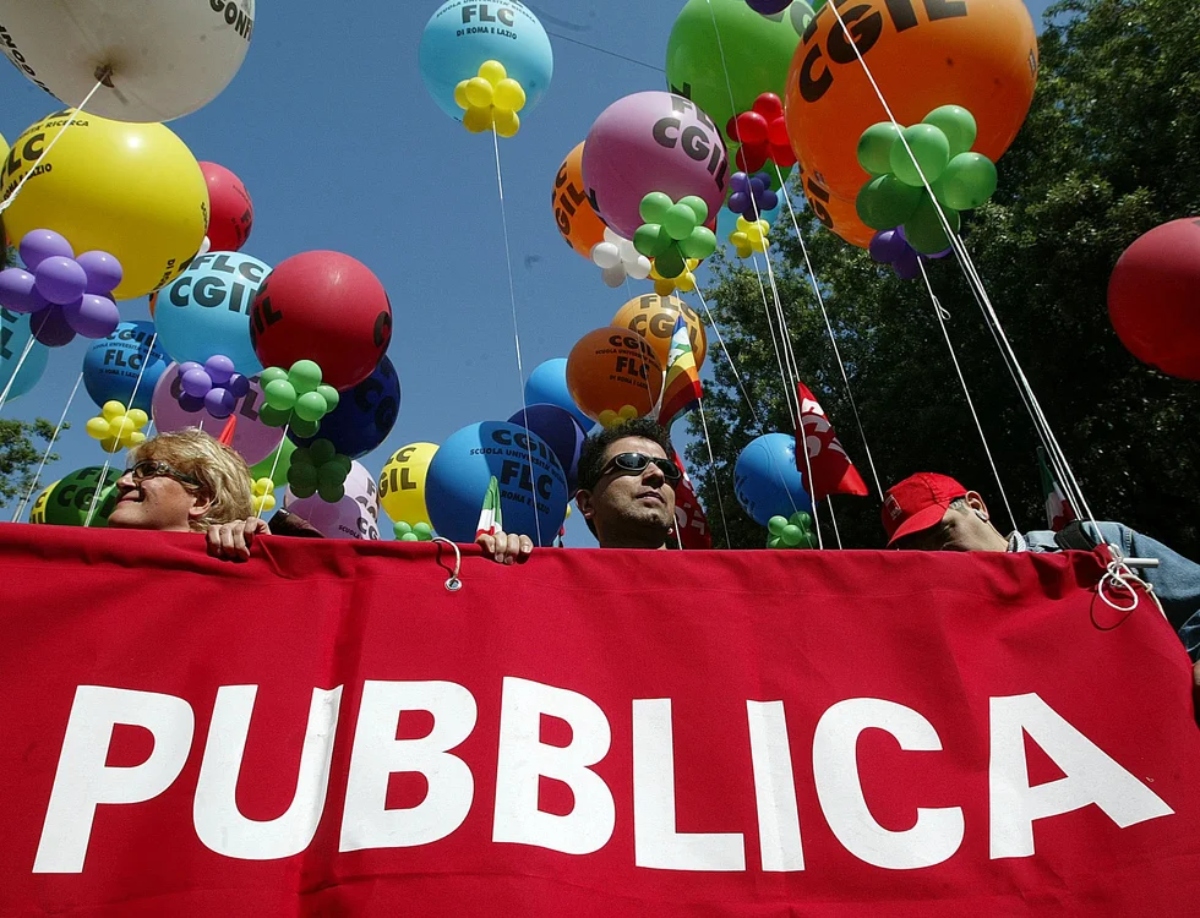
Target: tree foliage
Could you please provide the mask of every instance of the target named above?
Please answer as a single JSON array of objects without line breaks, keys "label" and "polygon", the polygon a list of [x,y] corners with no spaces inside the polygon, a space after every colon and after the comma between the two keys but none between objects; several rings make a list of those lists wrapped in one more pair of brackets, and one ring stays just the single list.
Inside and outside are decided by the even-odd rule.
[{"label": "tree foliage", "polygon": [[[1200,9],[1192,0],[1067,0],[1048,10],[1040,43],[1041,71],[1032,110],[1015,144],[999,163],[1001,185],[992,201],[967,219],[964,236],[1012,345],[1097,517],[1124,522],[1200,558],[1200,475],[1192,443],[1200,406],[1200,385],[1164,376],[1133,358],[1119,343],[1106,316],[1106,283],[1121,252],[1139,235],[1168,220],[1200,213],[1200,171],[1189,167],[1200,140]],[[923,282],[903,281],[824,229],[805,210],[799,222],[883,487],[919,469],[946,472],[985,495],[1001,529],[1010,522]],[[757,422],[719,348],[710,359],[715,375],[704,404],[716,462],[711,467],[702,441],[688,451],[718,543],[723,545],[722,508],[734,546],[763,547],[766,533],[747,519],[734,500],[732,466],[746,442],[766,430],[792,431],[761,288],[753,267],[718,264],[707,298],[746,386]],[[947,327],[1019,529],[1044,528],[1034,426],[957,264],[949,257],[929,267],[933,291],[950,315]],[[866,480],[871,480],[867,457],[797,240],[785,215],[776,226],[775,274],[802,379],[814,390]],[[880,547],[879,498],[834,498],[841,539],[845,547]],[[832,536],[827,513],[822,520],[827,544]],[[692,418],[691,431],[702,437],[700,418]]]},{"label": "tree foliage", "polygon": [[[49,443],[54,434],[54,424],[41,418],[31,422],[16,420],[0,419],[0,507],[22,498],[30,491],[36,469],[40,463],[44,450],[35,444],[35,438]],[[47,463],[59,459],[55,453],[47,456]]]}]

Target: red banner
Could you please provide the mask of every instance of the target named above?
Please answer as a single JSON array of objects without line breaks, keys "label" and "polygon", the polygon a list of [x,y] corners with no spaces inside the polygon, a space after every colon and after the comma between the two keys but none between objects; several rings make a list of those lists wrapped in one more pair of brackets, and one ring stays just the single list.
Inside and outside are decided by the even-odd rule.
[{"label": "red banner", "polygon": [[245,565],[207,559],[198,536],[46,528],[0,524],[3,828],[0,838],[0,915],[148,916],[505,915],[519,916],[1191,914],[1200,895],[1200,735],[1193,724],[1189,663],[1175,635],[1148,602],[1124,615],[1096,600],[1093,556],[842,552],[648,552],[539,550],[525,566],[495,566],[468,548],[457,593],[444,587],[454,556],[441,546],[264,538]]}]

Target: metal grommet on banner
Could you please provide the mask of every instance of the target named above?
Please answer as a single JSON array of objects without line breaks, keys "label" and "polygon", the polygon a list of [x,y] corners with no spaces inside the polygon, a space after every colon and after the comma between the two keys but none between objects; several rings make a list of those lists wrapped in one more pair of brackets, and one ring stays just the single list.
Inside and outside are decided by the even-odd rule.
[{"label": "metal grommet on banner", "polygon": [[436,535],[431,541],[438,543],[444,543],[453,549],[456,559],[454,569],[450,576],[445,582],[445,588],[451,592],[457,592],[464,586],[459,576],[461,568],[461,553],[457,545],[450,540]]}]

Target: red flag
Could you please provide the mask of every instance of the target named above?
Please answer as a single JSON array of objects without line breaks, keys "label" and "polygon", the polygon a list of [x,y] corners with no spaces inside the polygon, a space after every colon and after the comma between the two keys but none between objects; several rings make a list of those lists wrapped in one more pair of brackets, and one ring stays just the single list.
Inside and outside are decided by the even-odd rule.
[{"label": "red flag", "polygon": [[[803,452],[797,448],[797,465],[806,489],[815,501],[832,494],[866,496],[869,491],[861,476],[848,457],[824,411],[806,385],[797,381],[797,392],[803,436],[799,430],[796,436],[798,448],[802,440],[807,446],[808,461],[806,465]],[[808,466],[811,466],[813,481],[808,481]]]},{"label": "red flag", "polygon": [[683,476],[675,486],[676,504],[675,508],[676,524],[680,542],[684,550],[707,550],[713,548],[712,537],[705,513],[695,493],[681,458],[676,451],[673,459]]}]

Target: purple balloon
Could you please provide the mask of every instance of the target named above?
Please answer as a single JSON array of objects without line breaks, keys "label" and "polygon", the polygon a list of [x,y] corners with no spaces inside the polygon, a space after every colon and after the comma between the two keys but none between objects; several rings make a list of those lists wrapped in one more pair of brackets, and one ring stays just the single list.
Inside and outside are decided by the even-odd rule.
[{"label": "purple balloon", "polygon": [[200,368],[181,374],[181,383],[183,391],[188,395],[195,398],[204,399],[213,390],[213,381],[204,369]]},{"label": "purple balloon", "polygon": [[747,209],[751,204],[751,198],[748,193],[739,191],[730,195],[727,206],[733,212],[740,215],[744,215]]},{"label": "purple balloon", "polygon": [[0,271],[0,304],[14,312],[23,314],[37,312],[45,308],[49,303],[36,289],[34,275],[24,269],[14,267]]},{"label": "purple balloon", "polygon": [[896,274],[903,280],[911,280],[916,278],[920,272],[920,263],[918,254],[910,248],[896,260],[892,266]]},{"label": "purple balloon", "polygon": [[235,370],[232,360],[222,354],[217,354],[205,361],[204,367],[214,386],[226,386],[234,374]]},{"label": "purple balloon", "polygon": [[233,413],[237,406],[237,399],[228,389],[217,387],[212,389],[205,395],[203,400],[208,413],[215,418],[222,419],[226,418]]},{"label": "purple balloon", "polygon": [[748,6],[755,11],[763,15],[773,15],[781,12],[789,6],[792,0],[746,0]]},{"label": "purple balloon", "polygon": [[120,315],[115,303],[109,298],[92,294],[84,294],[79,300],[62,307],[64,317],[77,333],[91,339],[105,338],[113,332],[120,323]]},{"label": "purple balloon", "polygon": [[941,259],[946,257],[952,253],[953,249],[952,248],[948,248],[940,252],[934,253],[926,257],[933,259]]},{"label": "purple balloon", "polygon": [[87,276],[84,270],[74,259],[64,256],[52,256],[42,260],[34,271],[36,286],[39,293],[52,303],[63,305],[77,301],[85,292],[87,284]]},{"label": "purple balloon", "polygon": [[245,375],[234,373],[225,388],[232,393],[236,399],[244,398],[250,389],[250,381]]},{"label": "purple balloon", "polygon": [[50,305],[31,319],[31,325],[35,338],[41,343],[49,347],[60,347],[65,345],[75,338],[76,333],[63,314],[63,307],[55,305]]},{"label": "purple balloon", "polygon": [[192,361],[187,361],[182,363],[178,364],[178,371],[181,376],[195,370],[203,371],[203,366],[199,363]]},{"label": "purple balloon", "polygon": [[99,250],[93,250],[81,254],[76,260],[87,276],[86,292],[101,295],[108,294],[118,286],[123,278],[123,270],[119,261],[110,253]]},{"label": "purple balloon", "polygon": [[748,193],[750,189],[749,178],[745,172],[736,172],[730,177],[729,185],[731,192],[737,192]]},{"label": "purple balloon", "polygon": [[777,193],[767,188],[758,203],[760,211],[764,212],[773,210],[778,206],[779,202]]},{"label": "purple balloon", "polygon": [[201,412],[205,407],[205,403],[203,398],[199,398],[182,393],[179,398],[178,403],[179,407],[185,412],[189,414],[195,414]]},{"label": "purple balloon", "polygon": [[911,250],[904,238],[895,230],[885,230],[875,234],[869,245],[869,253],[874,260],[881,263],[890,264],[898,260],[907,251]]},{"label": "purple balloon", "polygon": [[46,259],[52,257],[74,258],[74,252],[68,241],[59,233],[46,229],[35,229],[26,233],[19,244],[19,255],[29,270],[34,271]]}]

